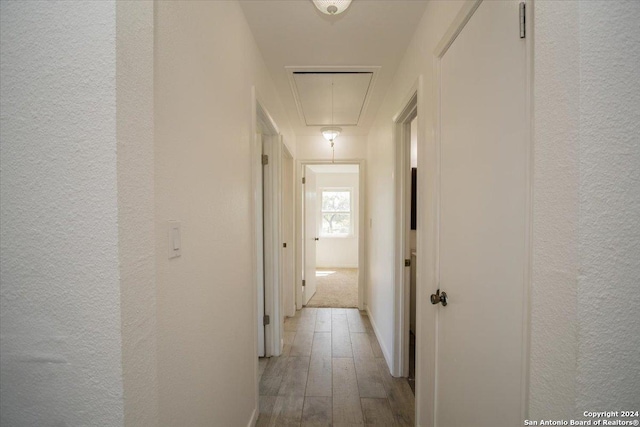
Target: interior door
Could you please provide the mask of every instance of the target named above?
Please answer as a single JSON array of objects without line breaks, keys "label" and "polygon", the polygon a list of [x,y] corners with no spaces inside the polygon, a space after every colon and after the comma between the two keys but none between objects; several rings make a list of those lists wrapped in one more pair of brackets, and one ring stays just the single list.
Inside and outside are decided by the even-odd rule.
[{"label": "interior door", "polygon": [[265,357],[265,329],[263,319],[265,312],[264,253],[264,216],[263,209],[264,197],[263,176],[262,155],[263,149],[262,134],[255,134],[254,151],[256,154],[254,159],[255,183],[256,195],[255,193],[256,213],[256,237],[259,256],[257,258],[257,309],[258,313],[257,317],[258,339],[258,357]]},{"label": "interior door", "polygon": [[304,277],[305,285],[303,293],[303,303],[306,305],[316,292],[316,242],[318,241],[317,212],[316,174],[306,165],[304,168],[305,181],[304,188]]},{"label": "interior door", "polygon": [[525,270],[527,259],[527,176],[528,172],[526,51],[525,42],[519,35],[519,3],[515,1],[482,2],[441,60],[440,100],[441,152],[440,210],[440,289],[448,294],[448,305],[436,304],[437,317],[436,398],[435,415],[437,427],[473,426],[480,427],[510,427],[522,424],[523,384]]}]

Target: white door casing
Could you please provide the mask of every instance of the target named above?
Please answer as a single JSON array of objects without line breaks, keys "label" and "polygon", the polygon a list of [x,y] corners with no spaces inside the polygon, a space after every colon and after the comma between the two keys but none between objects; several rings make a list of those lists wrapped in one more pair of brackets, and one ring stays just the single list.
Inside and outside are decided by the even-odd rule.
[{"label": "white door casing", "polygon": [[303,290],[303,303],[306,305],[316,292],[316,244],[318,237],[318,233],[316,217],[317,211],[316,174],[307,165],[304,169],[305,184],[303,186],[304,192],[304,276],[305,286]]},{"label": "white door casing", "polygon": [[472,425],[479,427],[509,427],[522,424],[526,370],[526,309],[529,257],[529,135],[527,61],[525,40],[519,38],[518,1],[476,3],[461,31],[439,59],[439,147],[440,151],[439,224],[439,288],[448,294],[448,306],[432,305],[432,309],[437,310],[435,370],[435,427],[448,427]]}]

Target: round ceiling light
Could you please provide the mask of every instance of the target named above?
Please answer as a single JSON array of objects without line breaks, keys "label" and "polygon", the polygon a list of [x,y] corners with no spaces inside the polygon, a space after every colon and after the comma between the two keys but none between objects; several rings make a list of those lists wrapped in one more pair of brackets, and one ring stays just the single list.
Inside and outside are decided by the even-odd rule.
[{"label": "round ceiling light", "polygon": [[313,0],[314,5],[322,12],[329,15],[336,15],[341,13],[345,11],[349,6],[352,0]]},{"label": "round ceiling light", "polygon": [[323,127],[322,129],[321,127],[321,132],[324,138],[328,141],[333,142],[335,138],[337,138],[340,133],[341,133],[342,129],[339,127]]}]

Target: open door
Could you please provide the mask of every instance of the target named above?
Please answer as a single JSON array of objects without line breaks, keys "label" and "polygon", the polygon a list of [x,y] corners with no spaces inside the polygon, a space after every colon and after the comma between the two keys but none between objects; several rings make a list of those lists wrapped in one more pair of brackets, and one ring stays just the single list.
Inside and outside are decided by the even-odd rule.
[{"label": "open door", "polygon": [[528,258],[529,206],[528,166],[529,156],[527,98],[528,90],[526,44],[520,36],[517,1],[484,1],[479,5],[440,60],[440,194],[439,293],[432,295],[433,309],[437,310],[435,427],[473,426],[482,427],[510,427],[523,424],[526,383],[526,295]]},{"label": "open door", "polygon": [[255,135],[254,148],[255,155],[254,160],[255,181],[254,186],[256,194],[255,195],[256,222],[255,226],[256,230],[257,262],[257,270],[256,274],[258,322],[257,326],[258,330],[258,357],[265,357],[265,327],[263,321],[265,311],[264,256],[264,216],[263,212],[264,196],[263,178],[262,155],[263,146],[262,135],[258,133]]},{"label": "open door", "polygon": [[306,305],[316,292],[316,245],[318,240],[317,215],[316,174],[308,166],[304,166],[304,183],[303,187],[304,195],[304,273],[303,304]]}]

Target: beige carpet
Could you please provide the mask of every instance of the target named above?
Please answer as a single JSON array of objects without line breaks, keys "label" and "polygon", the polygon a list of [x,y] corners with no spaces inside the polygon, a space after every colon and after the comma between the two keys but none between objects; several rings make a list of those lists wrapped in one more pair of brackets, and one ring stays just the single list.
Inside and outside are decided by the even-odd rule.
[{"label": "beige carpet", "polygon": [[317,288],[316,292],[307,305],[307,307],[323,307],[346,308],[357,307],[358,299],[358,286],[357,281],[358,273],[358,269],[336,268],[331,269],[317,269],[316,274],[316,282]]}]

